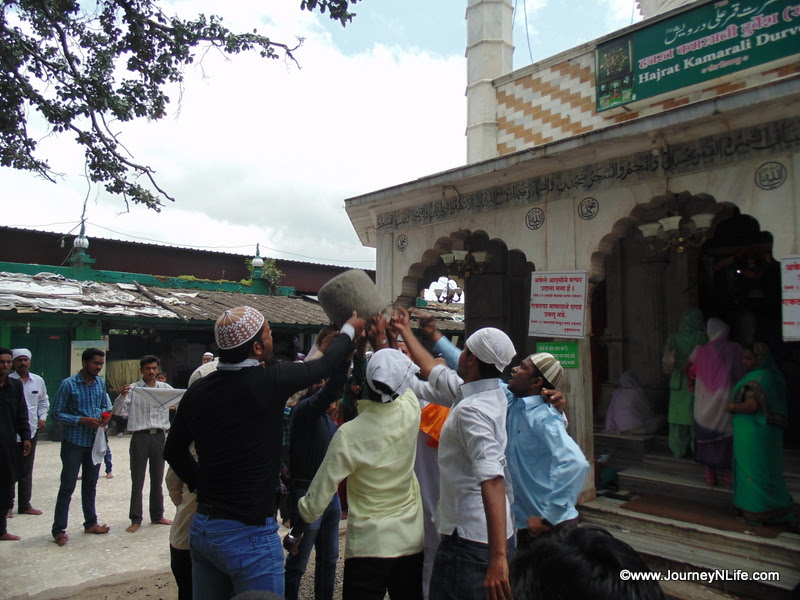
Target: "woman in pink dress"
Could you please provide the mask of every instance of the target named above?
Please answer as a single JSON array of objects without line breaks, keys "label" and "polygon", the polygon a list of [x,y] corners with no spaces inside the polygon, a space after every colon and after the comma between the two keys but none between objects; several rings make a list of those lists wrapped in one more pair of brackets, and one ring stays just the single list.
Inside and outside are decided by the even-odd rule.
[{"label": "woman in pink dress", "polygon": [[742,357],[742,350],[738,343],[729,341],[729,328],[721,319],[710,318],[706,326],[709,342],[696,348],[689,360],[696,374],[694,412],[696,443],[695,459],[705,465],[705,480],[710,485],[718,485],[720,478],[728,486],[731,482],[732,452],[732,435],[731,416],[727,409],[728,404],[732,401],[733,389],[743,374]]}]

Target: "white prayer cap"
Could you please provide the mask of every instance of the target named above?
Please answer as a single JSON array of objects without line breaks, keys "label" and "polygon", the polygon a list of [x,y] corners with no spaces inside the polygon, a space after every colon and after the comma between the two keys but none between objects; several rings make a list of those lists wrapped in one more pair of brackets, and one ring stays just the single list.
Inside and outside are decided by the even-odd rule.
[{"label": "white prayer cap", "polygon": [[502,372],[514,358],[516,351],[510,338],[502,331],[496,328],[491,327],[487,327],[478,330],[468,337],[465,343],[466,347],[482,362],[494,365],[498,370]]},{"label": "white prayer cap", "polygon": [[[368,362],[366,374],[367,381],[371,389],[381,395],[381,401],[385,403],[393,401],[397,396],[405,392],[411,386],[411,382],[420,368],[400,351],[392,348],[384,348],[376,352]],[[381,383],[391,391],[392,395],[386,394],[384,390],[376,388],[375,382]]]},{"label": "white prayer cap", "polygon": [[12,360],[19,357],[23,357],[32,358],[32,355],[29,349],[23,348],[12,349]]},{"label": "white prayer cap", "polygon": [[203,355],[204,359],[206,357],[212,358],[212,360],[214,356],[212,352],[205,352]]},{"label": "white prayer cap", "polygon": [[563,368],[560,362],[551,353],[542,352],[533,354],[529,358],[547,381],[557,388],[560,381],[563,375]]},{"label": "white prayer cap", "polygon": [[264,316],[254,308],[247,306],[240,306],[225,311],[217,320],[214,327],[215,341],[220,349],[230,349],[235,348],[249,341],[258,333],[265,321]]}]

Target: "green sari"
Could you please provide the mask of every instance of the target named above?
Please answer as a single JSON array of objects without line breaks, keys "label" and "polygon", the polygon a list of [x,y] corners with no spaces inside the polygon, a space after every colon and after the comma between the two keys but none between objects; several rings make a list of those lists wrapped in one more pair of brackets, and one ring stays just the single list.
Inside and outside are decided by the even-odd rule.
[{"label": "green sari", "polygon": [[759,407],[755,413],[735,413],[732,418],[733,438],[733,497],[735,506],[740,510],[747,521],[758,523],[781,523],[793,520],[792,509],[793,500],[785,481],[782,462],[783,454],[783,430],[787,424],[787,405],[786,382],[776,363],[766,347],[758,344],[757,353],[763,355],[758,364],[742,378],[734,389],[734,403],[743,402],[748,394],[756,399]]},{"label": "green sari", "polygon": [[703,314],[698,308],[689,308],[682,314],[678,332],[669,337],[665,345],[664,352],[674,352],[674,367],[671,374],[669,385],[670,390],[669,395],[668,420],[669,424],[669,445],[673,455],[680,458],[694,451],[694,416],[693,412],[694,392],[689,390],[686,369],[688,359],[696,347],[706,343],[708,339],[705,333]]}]

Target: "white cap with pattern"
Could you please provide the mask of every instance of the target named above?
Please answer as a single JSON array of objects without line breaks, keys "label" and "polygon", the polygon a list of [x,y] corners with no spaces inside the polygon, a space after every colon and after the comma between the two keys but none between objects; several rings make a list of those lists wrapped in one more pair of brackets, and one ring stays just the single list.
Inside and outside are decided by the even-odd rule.
[{"label": "white cap with pattern", "polygon": [[557,388],[564,372],[561,363],[552,354],[543,352],[533,354],[529,358],[539,371],[553,386]]},{"label": "white cap with pattern", "polygon": [[217,320],[214,327],[215,340],[219,348],[225,350],[235,348],[251,340],[261,329],[265,321],[264,316],[254,308],[247,306],[240,306],[225,311]]}]

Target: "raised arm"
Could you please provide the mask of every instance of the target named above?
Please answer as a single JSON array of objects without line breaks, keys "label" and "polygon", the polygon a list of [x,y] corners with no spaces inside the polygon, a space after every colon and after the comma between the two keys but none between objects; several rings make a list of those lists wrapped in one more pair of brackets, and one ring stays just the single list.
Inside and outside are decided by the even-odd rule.
[{"label": "raised arm", "polygon": [[391,321],[390,325],[397,335],[402,335],[412,359],[419,366],[421,375],[426,378],[428,378],[432,369],[437,364],[434,358],[425,348],[413,332],[410,326],[410,316],[407,310],[402,307],[397,307]]},{"label": "raised arm", "polygon": [[345,360],[352,350],[354,341],[360,337],[365,327],[365,321],[354,314],[342,328],[342,333],[332,341],[325,354],[321,358],[302,363],[280,363],[275,366],[278,376],[275,381],[280,388],[278,391],[280,395],[288,396],[299,390],[303,389],[327,377]]}]

